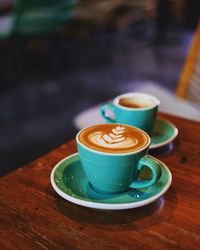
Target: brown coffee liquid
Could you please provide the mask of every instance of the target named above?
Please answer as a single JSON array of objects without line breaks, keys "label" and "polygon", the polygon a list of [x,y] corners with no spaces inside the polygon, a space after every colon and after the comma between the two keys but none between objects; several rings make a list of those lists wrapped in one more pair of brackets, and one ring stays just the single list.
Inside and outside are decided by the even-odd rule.
[{"label": "brown coffee liquid", "polygon": [[146,134],[140,130],[131,126],[124,125],[120,124],[99,124],[87,128],[81,131],[78,136],[78,140],[85,146],[98,151],[110,153],[127,153],[136,151],[146,146],[150,142]]},{"label": "brown coffee liquid", "polygon": [[125,107],[138,109],[142,108],[146,108],[150,106],[148,105],[144,105],[136,103],[136,101],[132,98],[121,98],[118,103],[120,105]]}]

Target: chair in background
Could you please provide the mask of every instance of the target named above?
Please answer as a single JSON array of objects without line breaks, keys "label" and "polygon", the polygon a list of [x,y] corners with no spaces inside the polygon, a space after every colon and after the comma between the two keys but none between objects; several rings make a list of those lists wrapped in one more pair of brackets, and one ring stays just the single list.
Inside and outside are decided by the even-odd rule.
[{"label": "chair in background", "polygon": [[[54,57],[59,58],[59,54],[57,53],[56,48],[60,48],[61,36],[59,36],[61,29],[66,27],[66,23],[71,19],[78,0],[61,0],[57,1],[53,0],[4,0],[4,2],[0,2],[0,43],[1,65],[3,65],[0,70],[1,78],[1,88],[6,88],[15,82],[18,83],[22,82],[24,68],[27,60],[29,61],[30,55],[34,55],[35,53],[45,55],[52,53]],[[6,3],[8,6],[4,7]],[[54,46],[55,43],[58,46]]]},{"label": "chair in background", "polygon": [[[160,99],[161,103],[159,109],[159,111],[182,117],[196,121],[200,121],[200,23],[195,33],[183,68],[178,85],[176,93],[172,93],[167,89],[152,81],[144,82],[137,87],[133,87],[132,91],[145,92],[156,96]],[[99,114],[99,109],[100,105],[90,108],[87,110],[83,111],[76,116],[73,121],[74,124],[77,129],[81,129],[87,126],[103,122],[103,120]]]},{"label": "chair in background", "polygon": [[0,38],[5,39],[12,36],[23,35],[27,36],[32,35],[48,33],[54,32],[60,28],[70,17],[72,13],[72,10],[75,5],[77,1],[75,0],[61,0],[57,1],[53,0],[13,0],[13,7],[10,13],[6,15],[0,16]]},{"label": "chair in background", "polygon": [[195,106],[196,106],[200,109],[199,104],[200,106],[200,22],[199,24],[196,33],[194,37],[187,57],[183,69],[179,83],[177,88],[176,95],[187,100]]},{"label": "chair in background", "polygon": [[200,121],[200,22],[194,35],[182,70],[175,94],[164,88],[156,84],[150,83],[151,84],[146,83],[139,88],[139,91],[147,92],[156,95],[161,101],[161,105],[160,110],[168,113],[190,119]]}]

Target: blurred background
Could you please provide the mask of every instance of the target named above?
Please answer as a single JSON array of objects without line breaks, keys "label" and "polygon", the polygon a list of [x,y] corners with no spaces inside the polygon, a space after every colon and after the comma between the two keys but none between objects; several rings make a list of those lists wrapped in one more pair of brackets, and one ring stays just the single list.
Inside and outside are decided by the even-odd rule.
[{"label": "blurred background", "polygon": [[81,111],[112,98],[119,94],[136,89],[145,82],[154,82],[170,92],[175,92],[187,52],[198,22],[200,11],[200,1],[196,0],[62,0],[55,1],[48,0],[0,0],[0,159],[0,170],[1,176],[29,162],[60,145],[74,138],[77,131],[73,123],[74,117]]}]

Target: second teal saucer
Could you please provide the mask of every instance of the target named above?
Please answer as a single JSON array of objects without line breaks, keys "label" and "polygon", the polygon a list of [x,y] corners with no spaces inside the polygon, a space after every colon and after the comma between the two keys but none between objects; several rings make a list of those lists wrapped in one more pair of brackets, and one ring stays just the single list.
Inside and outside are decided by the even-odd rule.
[{"label": "second teal saucer", "polygon": [[150,149],[158,148],[163,146],[166,145],[174,140],[178,134],[178,130],[175,126],[175,125],[170,122],[169,121],[162,118],[158,118],[156,121],[155,125],[151,139],[151,142]]}]

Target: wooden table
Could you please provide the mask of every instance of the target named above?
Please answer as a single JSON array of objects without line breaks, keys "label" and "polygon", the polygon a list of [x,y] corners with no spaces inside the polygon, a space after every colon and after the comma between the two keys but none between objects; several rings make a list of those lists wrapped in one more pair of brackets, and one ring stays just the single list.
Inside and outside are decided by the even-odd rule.
[{"label": "wooden table", "polygon": [[74,140],[45,155],[31,163],[5,176],[0,179],[0,249],[110,249],[196,249],[200,249],[200,129],[200,123],[166,115],[163,115],[175,124],[179,130],[179,135],[173,144],[173,148],[170,152],[163,149],[149,152],[163,161],[171,170],[173,177],[172,186],[162,198],[155,202],[144,207],[133,209],[116,211],[100,210],[83,207],[73,204],[65,200],[56,194],[50,183],[50,173],[55,164],[63,158],[72,153],[76,152],[76,146]]}]

